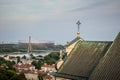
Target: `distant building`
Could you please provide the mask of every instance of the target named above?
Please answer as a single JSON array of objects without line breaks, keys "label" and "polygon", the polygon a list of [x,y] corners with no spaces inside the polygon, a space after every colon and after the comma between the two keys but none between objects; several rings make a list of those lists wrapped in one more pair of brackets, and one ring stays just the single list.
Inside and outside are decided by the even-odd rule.
[{"label": "distant building", "polygon": [[52,65],[47,65],[45,62],[44,66],[43,64],[41,68],[43,68],[41,70],[35,69],[35,65],[34,67],[31,63],[25,62],[23,59],[23,63],[19,63],[14,65],[13,67],[14,67],[17,73],[23,72],[24,73],[25,73],[26,78],[29,80],[38,80],[38,74],[40,73],[45,76],[42,77],[46,80],[52,80],[55,78],[51,75],[53,75],[53,72],[54,74],[56,70],[55,69],[55,65],[54,64]]},{"label": "distant building", "polygon": [[[40,47],[45,46],[54,46],[56,44],[53,42],[32,42],[31,40],[31,46],[42,46]],[[18,44],[24,45],[28,45],[30,43],[22,41],[21,41],[20,40]]]},{"label": "distant building", "polygon": [[17,64],[16,64],[13,66],[17,72],[30,73],[35,73],[36,69],[35,71],[35,66],[32,65],[28,63],[19,63]]},{"label": "distant building", "polygon": [[6,60],[11,61],[15,61],[13,62],[17,63],[17,58],[13,56],[5,55],[3,58]]},{"label": "distant building", "polygon": [[41,52],[43,50],[50,49],[48,48],[53,49],[51,48],[55,46],[55,43],[51,42],[33,42],[31,41],[30,43],[26,42],[20,42],[17,44],[21,47],[24,47],[24,49],[20,49],[18,50],[22,52],[26,52],[26,51],[31,53],[34,52]]},{"label": "distant building", "polygon": [[56,72],[55,65],[56,64],[49,65],[46,63],[45,63],[41,66],[41,70],[42,70],[46,72]]}]

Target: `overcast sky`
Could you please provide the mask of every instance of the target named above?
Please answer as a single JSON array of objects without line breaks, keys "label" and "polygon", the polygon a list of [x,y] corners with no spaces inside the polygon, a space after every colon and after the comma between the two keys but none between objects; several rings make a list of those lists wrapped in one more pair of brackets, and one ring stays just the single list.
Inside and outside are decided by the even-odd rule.
[{"label": "overcast sky", "polygon": [[80,26],[81,37],[85,40],[97,40],[102,41],[100,40],[109,41],[114,40],[114,39],[120,31],[120,0],[0,0],[0,42],[3,41],[17,42],[19,40],[28,40],[28,36],[32,36],[32,39],[37,41],[38,40],[53,41],[58,44],[64,44],[67,42],[65,41],[70,41],[76,37],[77,27],[76,23],[79,19],[82,24]]}]

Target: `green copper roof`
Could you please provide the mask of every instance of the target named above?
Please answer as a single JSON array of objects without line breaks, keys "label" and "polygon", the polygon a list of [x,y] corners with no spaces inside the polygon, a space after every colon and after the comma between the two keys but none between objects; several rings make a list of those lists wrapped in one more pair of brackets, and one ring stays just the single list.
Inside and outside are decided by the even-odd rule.
[{"label": "green copper roof", "polygon": [[79,41],[68,57],[66,61],[64,62],[62,66],[59,70],[55,76],[60,77],[71,79],[78,80],[119,80],[120,78],[120,32],[114,41],[115,42],[95,41]]},{"label": "green copper roof", "polygon": [[120,80],[120,32],[119,35],[117,37],[114,41],[112,45],[109,49],[106,54],[97,66],[91,75],[89,80]]},{"label": "green copper roof", "polygon": [[59,73],[71,75],[74,74],[72,75],[77,76],[88,77],[94,68],[99,62],[99,61],[104,55],[107,50],[110,46],[112,42],[101,42],[97,41],[99,42],[95,41],[79,41],[72,52],[68,57],[67,59],[61,68],[58,72]]}]

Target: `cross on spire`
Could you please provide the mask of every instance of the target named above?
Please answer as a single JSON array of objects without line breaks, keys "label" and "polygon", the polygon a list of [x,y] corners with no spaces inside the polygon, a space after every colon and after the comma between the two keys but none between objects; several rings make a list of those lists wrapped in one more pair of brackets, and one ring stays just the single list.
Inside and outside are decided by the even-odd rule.
[{"label": "cross on spire", "polygon": [[78,26],[78,33],[79,31],[79,27],[80,29],[79,25],[82,23],[78,20],[78,22],[76,23]]}]

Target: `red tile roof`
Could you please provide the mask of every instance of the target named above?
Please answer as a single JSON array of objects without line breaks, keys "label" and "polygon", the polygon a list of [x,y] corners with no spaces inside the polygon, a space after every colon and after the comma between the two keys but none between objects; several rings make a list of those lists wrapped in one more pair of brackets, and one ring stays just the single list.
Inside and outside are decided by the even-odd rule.
[{"label": "red tile roof", "polygon": [[40,67],[42,67],[53,68],[55,68],[55,64],[49,65],[45,63]]},{"label": "red tile roof", "polygon": [[[34,69],[30,69],[30,67],[35,67],[32,65],[27,63],[23,64],[24,63],[20,64],[16,64],[13,66],[17,72],[32,73],[35,73],[35,70]],[[36,73],[38,73],[37,71]]]}]

